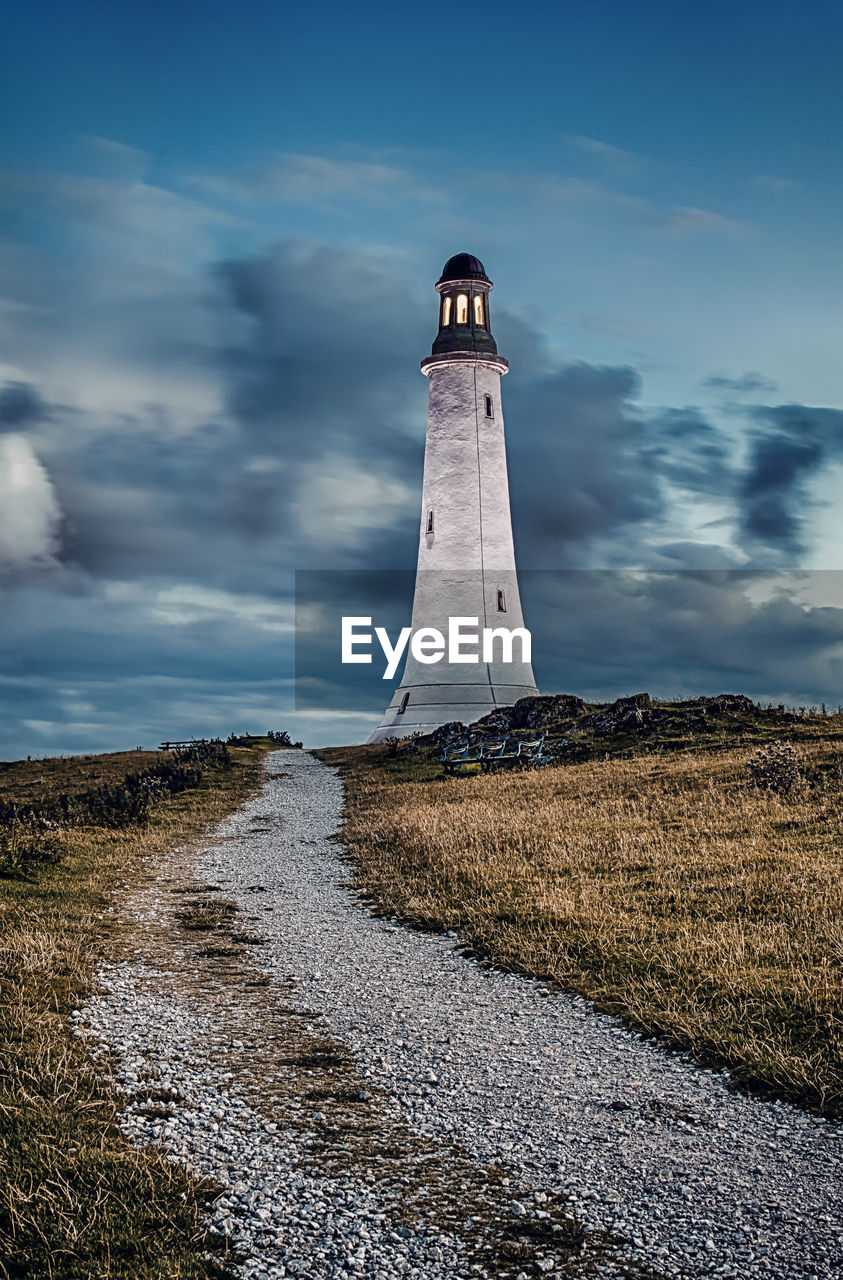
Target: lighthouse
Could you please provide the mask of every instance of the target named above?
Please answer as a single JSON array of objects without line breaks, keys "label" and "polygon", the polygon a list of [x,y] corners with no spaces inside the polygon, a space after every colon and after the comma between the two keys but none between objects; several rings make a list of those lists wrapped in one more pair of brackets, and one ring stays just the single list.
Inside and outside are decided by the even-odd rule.
[{"label": "lighthouse", "polygon": [[[475,631],[517,631],[524,628],[513,545],[500,380],[509,369],[508,362],[500,356],[491,330],[489,300],[492,283],[478,257],[461,252],[448,260],[435,287],[439,296],[438,331],[430,356],[421,361],[421,370],[430,382],[417,568],[412,617],[412,632],[431,627],[447,637],[453,619],[476,620]],[[401,682],[370,742],[429,732],[450,720],[470,723],[495,709],[538,694],[529,655],[517,636],[508,649],[503,637],[483,653],[434,662],[421,660],[409,651]]]}]

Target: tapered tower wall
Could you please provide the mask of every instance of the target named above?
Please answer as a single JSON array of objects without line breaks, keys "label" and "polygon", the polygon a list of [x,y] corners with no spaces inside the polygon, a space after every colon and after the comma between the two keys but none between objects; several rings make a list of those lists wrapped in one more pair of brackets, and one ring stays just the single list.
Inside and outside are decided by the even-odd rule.
[{"label": "tapered tower wall", "polygon": [[[509,367],[497,354],[488,324],[488,302],[486,297],[483,328],[473,350],[442,326],[432,356],[421,363],[430,383],[418,559],[412,618],[413,632],[429,626],[447,635],[451,617],[478,618],[478,628],[523,628],[511,523],[500,377]],[[538,693],[529,661],[504,662],[500,642],[496,644],[495,661],[453,664],[445,658],[435,664],[421,663],[408,653],[402,678],[383,720],[369,742],[431,730],[448,721],[459,720],[468,723],[496,708]],[[515,640],[514,655],[521,657],[520,641]]]}]

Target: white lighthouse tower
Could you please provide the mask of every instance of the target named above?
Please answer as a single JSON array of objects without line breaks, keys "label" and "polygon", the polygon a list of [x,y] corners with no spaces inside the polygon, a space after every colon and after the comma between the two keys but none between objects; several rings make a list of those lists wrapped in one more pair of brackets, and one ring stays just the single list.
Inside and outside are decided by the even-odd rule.
[{"label": "white lighthouse tower", "polygon": [[[412,619],[413,632],[429,626],[448,636],[450,618],[478,618],[478,628],[523,628],[512,535],[500,382],[510,365],[499,354],[490,328],[489,297],[492,284],[478,258],[462,252],[449,259],[435,287],[440,296],[438,333],[430,356],[422,361],[421,370],[430,380],[419,549]],[[502,642],[497,641],[489,660],[450,662],[422,663],[408,653],[402,680],[370,743],[432,730],[449,721],[471,722],[497,708],[538,693],[529,659],[524,662],[520,642],[516,637],[509,662]]]}]

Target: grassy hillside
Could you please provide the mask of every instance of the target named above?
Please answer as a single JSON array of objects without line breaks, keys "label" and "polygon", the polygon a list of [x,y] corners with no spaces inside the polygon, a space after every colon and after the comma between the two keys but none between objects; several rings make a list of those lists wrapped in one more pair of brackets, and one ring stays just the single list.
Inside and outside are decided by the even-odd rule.
[{"label": "grassy hillside", "polygon": [[[119,946],[120,936],[111,911],[127,889],[142,878],[162,850],[190,839],[236,807],[259,784],[261,748],[231,748],[228,760],[162,774],[160,754],[136,752],[0,765],[0,1142],[0,1277],[46,1280],[200,1280],[223,1272],[203,1256],[209,1244],[200,1219],[208,1188],[152,1149],[136,1149],[122,1138],[114,1123],[121,1101],[93,1071],[82,1043],[69,1034],[68,1015],[85,997],[101,960]],[[150,793],[156,804],[147,807],[136,798]],[[167,776],[177,791],[162,785]]]},{"label": "grassy hillside", "polygon": [[[341,766],[348,786],[344,832],[364,890],[381,910],[427,928],[458,930],[468,946],[498,963],[591,998],[638,1030],[730,1071],[745,1086],[799,1102],[832,1116],[843,1112],[843,717],[784,715],[734,703],[718,716],[705,707],[697,735],[687,723],[688,704],[661,704],[662,724],[611,733],[588,707],[551,735],[575,749],[556,748],[561,763],[535,772],[442,777],[437,748],[427,743],[325,750],[321,758]],[[796,744],[801,781],[783,795],[755,785],[746,765],[755,744],[786,738]]]}]

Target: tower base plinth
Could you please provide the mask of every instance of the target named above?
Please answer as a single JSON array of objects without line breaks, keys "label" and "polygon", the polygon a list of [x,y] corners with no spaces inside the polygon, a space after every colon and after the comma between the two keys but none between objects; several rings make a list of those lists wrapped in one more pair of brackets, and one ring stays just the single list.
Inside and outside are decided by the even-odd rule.
[{"label": "tower base plinth", "polygon": [[402,712],[401,707],[407,689],[401,686],[377,728],[367,740],[367,744],[376,744],[392,738],[401,739],[417,733],[429,734],[444,724],[457,721],[467,725],[500,708],[512,706],[521,698],[537,696],[538,691],[534,683],[521,685],[504,686],[458,685],[415,686],[411,691],[411,697]]}]

